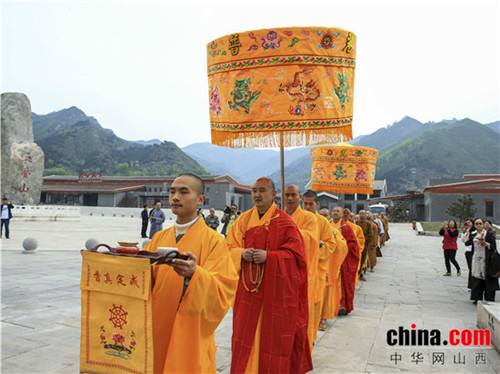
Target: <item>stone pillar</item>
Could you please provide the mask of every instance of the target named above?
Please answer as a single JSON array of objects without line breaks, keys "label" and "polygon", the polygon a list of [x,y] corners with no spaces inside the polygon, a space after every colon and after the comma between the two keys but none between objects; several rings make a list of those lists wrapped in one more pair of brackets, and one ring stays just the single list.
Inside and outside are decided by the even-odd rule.
[{"label": "stone pillar", "polygon": [[44,154],[42,150],[34,141],[31,113],[31,107],[28,97],[21,93],[2,93],[1,98],[1,183],[0,198],[6,197],[14,204],[39,204],[41,191],[44,166]]}]

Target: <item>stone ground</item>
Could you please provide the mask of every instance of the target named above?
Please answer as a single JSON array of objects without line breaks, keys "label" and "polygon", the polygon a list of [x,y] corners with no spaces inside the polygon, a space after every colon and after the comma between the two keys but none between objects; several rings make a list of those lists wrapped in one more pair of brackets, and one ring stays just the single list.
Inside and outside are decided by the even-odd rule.
[{"label": "stone ground", "polygon": [[[451,329],[476,329],[476,306],[471,303],[465,286],[467,270],[462,246],[457,256],[464,276],[443,277],[444,269],[440,238],[415,235],[409,224],[391,224],[391,239],[383,249],[384,257],[379,258],[374,273],[368,273],[366,282],[361,282],[356,291],[354,311],[348,316],[329,321],[327,331],[319,334],[313,351],[314,373],[384,373],[388,372],[463,373],[500,373],[500,355],[493,347],[418,347],[388,346],[386,339],[387,331],[401,326],[409,330],[413,322],[420,329],[439,329],[444,340]],[[83,213],[80,222],[11,222],[11,240],[1,239],[2,300],[1,311],[1,373],[79,373],[80,313],[80,296],[79,285],[81,266],[80,251],[89,237],[110,244],[115,244],[117,240],[142,241],[140,237],[140,218],[127,216],[89,216]],[[218,371],[229,374],[230,359],[231,311],[216,331]],[[21,241],[28,236],[36,238],[40,244],[36,254],[23,254]],[[444,365],[432,361],[434,353],[444,353]]]}]

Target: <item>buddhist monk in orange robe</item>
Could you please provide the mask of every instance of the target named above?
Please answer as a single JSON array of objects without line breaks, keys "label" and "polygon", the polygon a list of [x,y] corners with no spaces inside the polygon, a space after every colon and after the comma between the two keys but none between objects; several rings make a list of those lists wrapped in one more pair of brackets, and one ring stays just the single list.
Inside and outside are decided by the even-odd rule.
[{"label": "buddhist monk in orange robe", "polygon": [[300,203],[302,196],[300,192],[300,188],[294,184],[289,184],[285,189],[286,212],[290,215],[297,226],[302,236],[307,260],[308,272],[308,290],[309,312],[308,337],[311,350],[312,350],[314,339],[318,326],[314,326],[314,301],[317,297],[316,293],[319,286],[318,270],[319,256],[319,245],[317,220],[314,214],[301,208]]},{"label": "buddhist monk in orange robe", "polygon": [[226,239],[235,264],[240,274],[240,278],[234,307],[233,322],[231,373],[304,373],[312,369],[312,363],[307,335],[308,316],[307,267],[302,236],[290,216],[278,208],[273,201],[276,194],[274,183],[268,178],[259,178],[252,187],[252,197],[255,207],[242,214],[232,226]]},{"label": "buddhist monk in orange robe", "polygon": [[341,266],[348,252],[347,242],[339,231],[335,228],[331,226],[332,233],[336,242],[336,248],[329,261],[328,267],[328,271],[326,275],[326,285],[321,310],[321,315],[320,330],[325,330],[327,327],[327,320],[333,320],[338,314],[340,303],[341,294],[340,281],[340,272]]},{"label": "buddhist monk in orange robe", "polygon": [[359,225],[355,223],[354,218],[355,217],[354,213],[350,212],[349,213],[348,218],[348,222],[349,222],[355,234],[358,244],[359,253],[360,259],[359,259],[357,271],[356,276],[356,283],[354,284],[358,285],[359,283],[359,273],[362,263],[362,258],[365,248],[365,237],[362,229]]},{"label": "buddhist monk in orange robe", "polygon": [[197,216],[197,207],[204,202],[204,185],[199,177],[189,174],[183,174],[174,180],[171,186],[169,198],[172,212],[178,216],[174,226],[156,233],[152,240],[142,249],[150,251],[157,251],[158,247],[176,247],[180,253],[189,256],[189,260],[173,259],[170,265],[154,265],[154,285],[152,296],[153,337],[154,353],[154,373],[216,373],[216,350],[214,333],[234,300],[238,279],[238,275],[223,237],[207,226],[202,218]]},{"label": "buddhist monk in orange robe", "polygon": [[318,226],[319,250],[318,273],[318,277],[319,283],[317,288],[315,288],[314,303],[314,314],[313,325],[315,328],[315,334],[314,339],[316,339],[316,333],[320,323],[322,305],[324,301],[324,296],[326,285],[326,278],[328,270],[329,261],[336,248],[336,244],[330,224],[329,220],[317,212],[317,208],[319,204],[317,194],[313,191],[308,191],[304,194],[303,203],[304,209],[316,215]]}]

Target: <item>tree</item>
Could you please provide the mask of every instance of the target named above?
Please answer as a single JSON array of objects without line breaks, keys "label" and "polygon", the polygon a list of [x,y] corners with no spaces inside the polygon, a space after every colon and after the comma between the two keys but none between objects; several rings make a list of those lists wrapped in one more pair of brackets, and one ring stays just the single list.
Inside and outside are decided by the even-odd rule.
[{"label": "tree", "polygon": [[446,213],[459,220],[459,227],[461,227],[462,223],[465,219],[474,217],[475,213],[476,213],[477,209],[473,207],[475,205],[470,194],[466,196],[463,196],[453,203],[447,208]]}]

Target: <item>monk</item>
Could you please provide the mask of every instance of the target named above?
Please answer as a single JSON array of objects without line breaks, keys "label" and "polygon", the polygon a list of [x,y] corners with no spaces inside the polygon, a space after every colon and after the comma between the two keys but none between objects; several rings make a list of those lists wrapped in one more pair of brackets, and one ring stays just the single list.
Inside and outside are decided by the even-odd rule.
[{"label": "monk", "polygon": [[353,230],[347,222],[341,218],[343,214],[342,208],[340,206],[336,206],[333,210],[333,218],[331,224],[333,227],[338,229],[346,240],[348,248],[348,253],[341,266],[341,288],[342,294],[340,304],[339,315],[347,315],[354,309],[353,304],[356,277],[359,260],[359,252],[357,240]]},{"label": "monk", "polygon": [[332,220],[329,210],[326,208],[322,208],[321,210],[320,208],[319,214],[323,216],[330,222],[331,222],[331,218]]},{"label": "monk", "polygon": [[331,226],[332,233],[336,242],[336,248],[329,260],[328,267],[328,271],[326,275],[326,284],[324,294],[319,330],[322,331],[326,330],[327,326],[327,320],[333,320],[338,314],[341,296],[340,272],[341,266],[348,252],[347,242],[339,231]]},{"label": "monk", "polygon": [[233,302],[235,295],[238,277],[223,237],[205,225],[204,220],[197,215],[197,210],[204,200],[204,184],[200,178],[192,174],[181,174],[171,185],[169,199],[172,211],[177,217],[174,226],[156,233],[153,238],[143,249],[156,252],[158,247],[176,247],[180,253],[189,256],[189,260],[173,259],[170,265],[158,265],[153,267],[154,283],[152,298],[153,342],[154,346],[154,373],[216,373],[216,351],[214,332]]},{"label": "monk", "polygon": [[373,244],[374,237],[373,236],[372,227],[370,223],[366,218],[366,210],[360,210],[358,214],[359,214],[359,219],[356,224],[362,229],[363,234],[365,238],[365,248],[362,255],[360,262],[361,265],[358,273],[359,277],[359,280],[366,281],[366,278],[364,277],[366,266],[368,253]]},{"label": "monk", "polygon": [[382,238],[381,239],[382,246],[384,246],[386,241],[388,241],[390,238],[388,231],[389,230],[388,223],[388,219],[386,215],[382,212],[380,215],[380,219],[382,222],[384,230],[384,234]]},{"label": "monk", "polygon": [[356,276],[356,280],[355,285],[359,285],[359,273],[361,265],[361,261],[365,248],[365,237],[361,227],[354,222],[355,214],[349,211],[348,217],[348,221],[350,224],[355,234],[358,243],[359,255],[360,261],[359,259],[358,266]]},{"label": "monk", "polygon": [[318,227],[316,218],[314,214],[305,210],[300,207],[300,202],[302,198],[299,187],[293,183],[285,187],[285,194],[286,212],[290,215],[297,226],[303,238],[308,270],[308,292],[309,314],[309,322],[307,332],[311,351],[318,326],[314,326],[314,306],[317,295],[316,291],[319,286],[318,269],[319,253]]},{"label": "monk", "polygon": [[370,272],[374,272],[374,268],[377,262],[377,255],[378,241],[380,229],[378,224],[373,221],[373,217],[371,213],[367,213],[367,221],[371,224],[372,236],[372,240],[367,257],[367,270],[369,267]]},{"label": "monk", "polygon": [[317,212],[317,208],[319,204],[317,194],[313,191],[308,191],[304,194],[303,203],[304,209],[314,214],[316,218],[318,227],[319,250],[318,271],[318,287],[314,290],[315,294],[313,312],[314,312],[313,325],[315,328],[315,333],[314,340],[316,337],[316,333],[318,326],[326,329],[326,323],[320,326],[322,304],[324,301],[324,292],[326,285],[326,276],[328,269],[329,259],[334,252],[336,247],[336,242],[334,239],[329,220]]},{"label": "monk", "polygon": [[226,239],[235,264],[240,275],[233,314],[233,327],[231,373],[304,373],[312,370],[312,362],[307,334],[308,314],[307,277],[307,266],[302,236],[291,218],[274,203],[276,193],[273,181],[268,178],[259,178],[253,186],[251,195],[255,206],[240,216],[232,226]]}]

